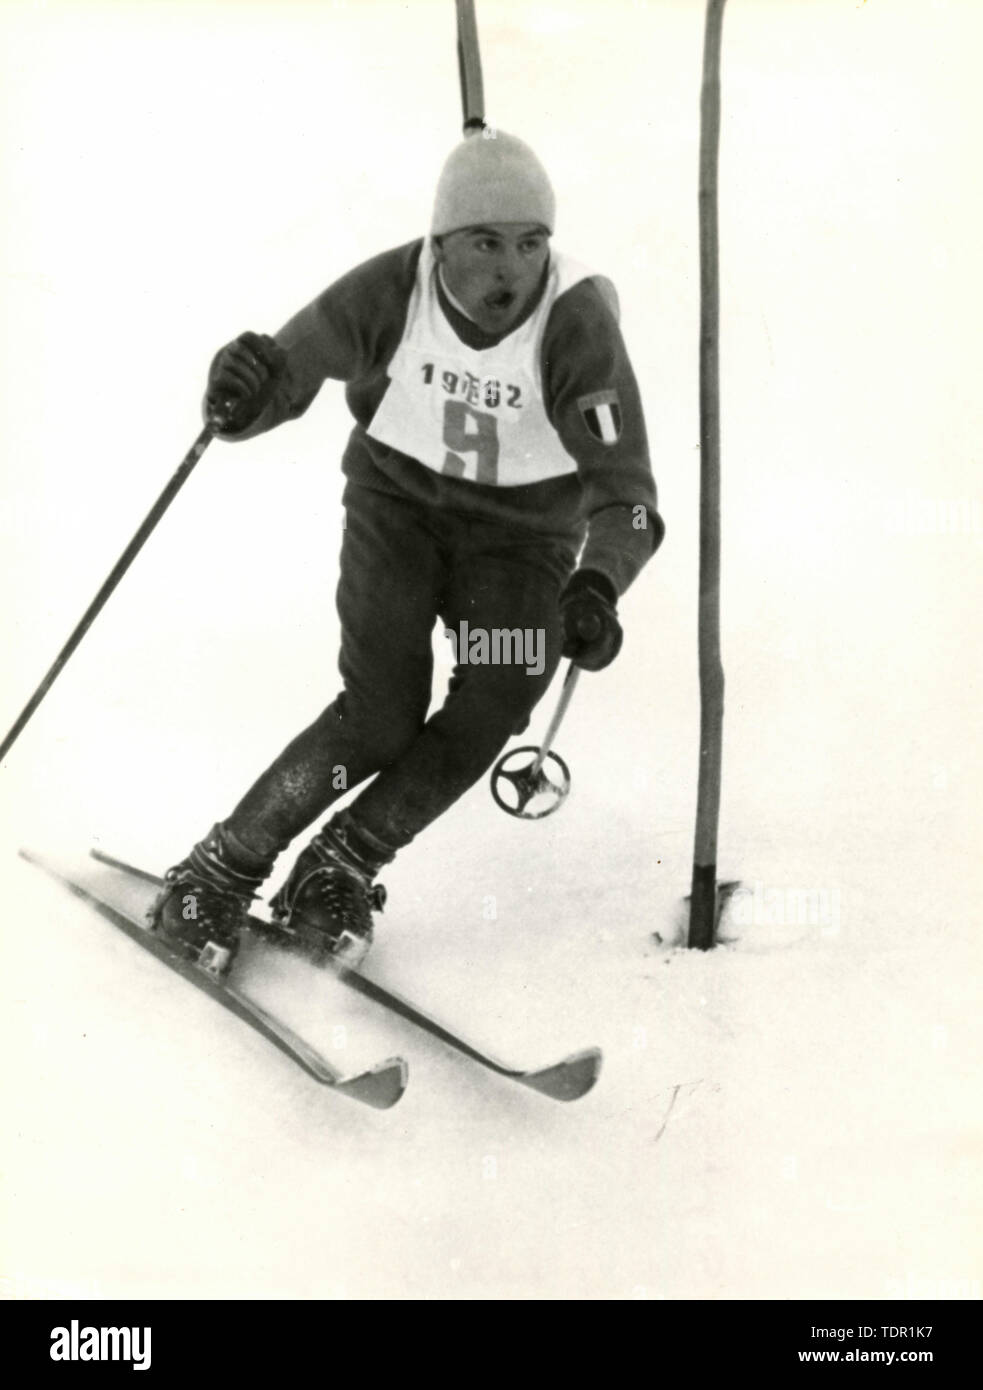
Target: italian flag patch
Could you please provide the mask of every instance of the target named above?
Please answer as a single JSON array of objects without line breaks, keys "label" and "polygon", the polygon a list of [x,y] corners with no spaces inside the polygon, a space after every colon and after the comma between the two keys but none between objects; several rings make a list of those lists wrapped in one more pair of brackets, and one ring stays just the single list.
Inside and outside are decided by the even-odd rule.
[{"label": "italian flag patch", "polygon": [[621,409],[617,391],[610,389],[578,398],[577,403],[589,433],[598,441],[608,445],[616,443],[620,437],[622,425]]}]

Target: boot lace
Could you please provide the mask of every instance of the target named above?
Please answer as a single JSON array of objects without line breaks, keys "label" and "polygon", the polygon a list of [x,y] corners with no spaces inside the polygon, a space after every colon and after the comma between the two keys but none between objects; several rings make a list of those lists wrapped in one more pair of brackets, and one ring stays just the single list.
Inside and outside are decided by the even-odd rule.
[{"label": "boot lace", "polygon": [[381,911],[386,898],[385,888],[380,884],[369,884],[353,869],[333,864],[318,864],[299,880],[291,897],[295,900],[303,890],[312,890],[338,927],[339,935],[347,930],[356,935],[363,935],[371,925],[370,910]]},{"label": "boot lace", "polygon": [[180,884],[185,895],[194,898],[194,915],[192,920],[198,932],[219,944],[228,944],[236,940],[250,905],[256,895],[242,890],[216,884],[188,873],[189,863],[167,870],[165,881],[170,884]]}]

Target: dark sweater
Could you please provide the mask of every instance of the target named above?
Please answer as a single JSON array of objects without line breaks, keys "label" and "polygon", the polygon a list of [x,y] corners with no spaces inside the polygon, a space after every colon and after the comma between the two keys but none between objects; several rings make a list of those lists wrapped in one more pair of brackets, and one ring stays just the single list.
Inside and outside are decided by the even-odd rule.
[{"label": "dark sweater", "polygon": [[[225,438],[247,439],[305,413],[327,378],[346,382],[346,400],[356,421],[343,458],[344,473],[363,487],[424,502],[432,507],[496,521],[524,532],[584,545],[580,567],[600,570],[622,594],[661,542],[664,526],[659,516],[639,392],[617,321],[613,288],[603,277],[584,278],[556,298],[543,331],[539,364],[546,416],[576,466],[573,472],[520,486],[499,486],[446,475],[373,438],[367,431],[390,383],[386,370],[402,339],[423,245],[422,238],[360,264],[328,288],[274,335],[287,354],[287,367],[271,401],[251,427]],[[450,304],[438,280],[438,303],[458,338],[473,350],[492,349],[509,334],[490,336]],[[618,439],[605,443],[589,405],[597,397],[616,400]],[[527,308],[523,321],[534,312],[543,290]]]}]

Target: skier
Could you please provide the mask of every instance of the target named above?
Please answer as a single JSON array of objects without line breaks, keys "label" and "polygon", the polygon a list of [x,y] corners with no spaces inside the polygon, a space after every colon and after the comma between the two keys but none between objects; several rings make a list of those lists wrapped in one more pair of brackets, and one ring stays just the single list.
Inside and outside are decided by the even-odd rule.
[{"label": "skier", "polygon": [[[355,423],[343,457],[345,520],[337,595],[342,691],[313,724],[294,739],[225,819],[171,869],[151,913],[151,923],[178,950],[221,977],[231,965],[248,908],[281,851],[349,789],[368,784],[315,834],[270,905],[274,919],[308,959],[358,964],[372,940],[372,914],[385,900],[376,874],[484,774],[546,690],[563,654],[590,672],[608,666],[622,645],[616,602],[663,539],[638,388],[617,323],[617,298],[610,282],[550,248],[556,202],[546,171],[527,144],[501,131],[484,130],[455,147],[440,174],[429,236],[376,256],[340,278],[274,336],[246,332],[218,352],[210,369],[203,411],[223,439],[245,440],[304,413],[327,378],[343,380]],[[433,626],[439,617],[448,632],[532,631],[543,644],[541,662],[472,660],[460,649],[445,702],[430,718]]]}]

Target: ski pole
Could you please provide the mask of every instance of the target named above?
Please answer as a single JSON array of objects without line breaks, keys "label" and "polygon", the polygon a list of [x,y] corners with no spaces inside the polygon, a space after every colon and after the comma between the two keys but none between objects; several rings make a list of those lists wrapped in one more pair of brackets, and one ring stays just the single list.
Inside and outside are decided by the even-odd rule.
[{"label": "ski pole", "polygon": [[574,692],[581,669],[571,662],[564,680],[559,701],[546,732],[537,757],[529,770],[530,777],[534,779],[538,777],[544,762],[551,749],[552,744]]},{"label": "ski pole", "polygon": [[72,655],[110,596],[196,465],[221,424],[220,416],[214,415],[202,431],[100,588],[43,679],[0,746],[0,762],[4,758],[42,701],[60,672]]},{"label": "ski pole", "polygon": [[[563,759],[552,750],[552,744],[573,695],[581,669],[571,661],[566,674],[558,703],[540,747],[524,746],[509,751],[500,758],[492,770],[490,781],[492,796],[501,809],[514,816],[525,819],[541,818],[555,811],[569,792],[571,781],[569,770]],[[507,769],[506,764],[518,755],[535,753],[534,761],[514,769]],[[532,797],[547,793],[553,799],[534,812],[526,809]],[[559,783],[551,781],[543,769],[547,760],[556,765],[561,779]],[[499,786],[504,781],[512,785],[512,801],[503,796]]]}]

